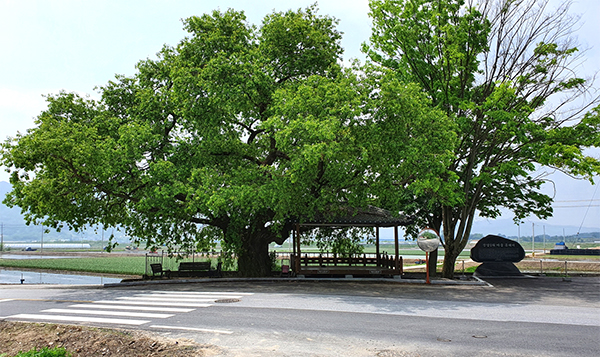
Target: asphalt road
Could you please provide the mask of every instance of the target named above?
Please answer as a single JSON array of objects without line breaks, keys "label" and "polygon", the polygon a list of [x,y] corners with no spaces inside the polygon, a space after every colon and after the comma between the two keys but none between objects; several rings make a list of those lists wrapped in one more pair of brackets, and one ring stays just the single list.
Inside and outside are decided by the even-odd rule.
[{"label": "asphalt road", "polygon": [[222,356],[575,356],[598,356],[600,349],[600,277],[574,278],[569,282],[547,278],[488,280],[493,286],[457,286],[408,284],[361,283],[349,281],[249,282],[152,285],[104,288],[69,288],[0,286],[0,318],[25,321],[42,321],[149,330],[166,336],[189,338],[200,343],[218,345]]}]

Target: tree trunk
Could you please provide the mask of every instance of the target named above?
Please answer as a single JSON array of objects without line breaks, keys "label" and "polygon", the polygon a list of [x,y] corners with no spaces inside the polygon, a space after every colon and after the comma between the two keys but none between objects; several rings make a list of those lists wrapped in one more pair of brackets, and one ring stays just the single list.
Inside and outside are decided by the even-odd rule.
[{"label": "tree trunk", "polygon": [[454,278],[454,274],[456,262],[457,258],[464,249],[468,241],[470,233],[463,233],[461,236],[453,237],[449,240],[446,240],[445,249],[446,249],[445,253],[443,266],[442,273],[442,277],[451,279]]},{"label": "tree trunk", "polygon": [[[435,214],[427,217],[428,227],[433,229],[440,235],[442,223],[442,219],[441,214]],[[430,277],[434,277],[438,276],[437,267],[437,263],[439,255],[439,249],[437,249],[429,254],[429,257]]]},{"label": "tree trunk", "polygon": [[454,273],[456,260],[458,256],[458,254],[453,254],[450,252],[446,251],[443,262],[442,275],[443,278],[447,278],[450,279],[454,278]]},{"label": "tree trunk", "polygon": [[453,208],[446,206],[442,208],[442,215],[444,238],[444,246],[445,252],[442,271],[442,277],[450,279],[454,278],[454,270],[456,260],[461,250],[456,248],[459,243],[455,236],[456,226],[456,222],[453,218]]},{"label": "tree trunk", "polygon": [[241,277],[267,277],[271,275],[271,260],[269,254],[269,246],[270,240],[266,239],[261,235],[253,235],[247,234],[242,239],[241,247],[238,253],[238,272]]},{"label": "tree trunk", "polygon": [[241,233],[241,244],[238,250],[238,272],[241,277],[266,277],[271,276],[273,263],[269,254],[269,243],[274,242],[281,244],[287,239],[286,235],[289,231],[286,227],[282,227],[281,231],[277,232],[265,224],[273,218],[269,215],[265,215],[262,220],[258,218],[248,227]]}]

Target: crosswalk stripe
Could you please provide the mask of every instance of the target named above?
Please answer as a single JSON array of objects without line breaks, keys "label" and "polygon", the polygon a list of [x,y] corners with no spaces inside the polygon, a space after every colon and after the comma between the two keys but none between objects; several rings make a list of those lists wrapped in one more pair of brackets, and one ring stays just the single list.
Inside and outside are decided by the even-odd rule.
[{"label": "crosswalk stripe", "polygon": [[172,314],[145,313],[136,312],[118,311],[91,310],[69,309],[46,309],[39,312],[59,313],[64,314],[76,314],[99,315],[105,315],[133,317],[146,318],[166,318],[171,317],[176,315]]},{"label": "crosswalk stripe", "polygon": [[241,299],[243,297],[240,295],[207,295],[209,294],[201,295],[192,295],[172,294],[138,294],[137,296],[143,297],[172,298],[192,298],[190,297],[199,298],[204,298],[213,301],[218,299],[231,298]]},{"label": "crosswalk stripe", "polygon": [[104,323],[109,324],[141,325],[151,322],[147,320],[116,319],[112,318],[84,317],[85,316],[74,316],[54,315],[32,314],[18,314],[16,315],[8,316],[8,318],[19,319],[27,319],[44,320],[59,321],[82,322]]},{"label": "crosswalk stripe", "polygon": [[152,291],[152,293],[159,294],[173,294],[171,293],[190,295],[222,295],[226,296],[231,295],[238,295],[247,296],[254,295],[254,293],[232,292],[199,292],[177,291]]},{"label": "crosswalk stripe", "polygon": [[[193,311],[197,308],[211,307],[215,301],[222,299],[239,299],[245,296],[253,295],[253,293],[219,292],[188,292],[166,291],[155,291],[148,293],[138,294],[131,296],[119,297],[114,300],[101,300],[71,305],[66,309],[59,308],[42,310],[39,314],[18,314],[3,318],[77,322],[131,325],[141,325],[151,322],[146,320],[104,317],[108,316],[117,316],[122,317],[155,319],[173,317],[176,312],[184,313]],[[187,330],[191,331],[226,334],[231,334],[233,331],[207,329],[191,327],[153,325],[152,328]],[[14,299],[0,299],[0,302],[9,301]]]},{"label": "crosswalk stripe", "polygon": [[206,303],[209,302],[213,302],[217,299],[196,299],[174,298],[165,298],[149,297],[139,296],[136,296],[132,297],[122,297],[116,298],[120,300],[151,301],[176,302],[202,302]]},{"label": "crosswalk stripe", "polygon": [[176,307],[174,306],[181,307],[208,307],[214,304],[202,303],[175,302],[169,302],[147,301],[128,301],[122,300],[118,301],[110,300],[99,300],[92,303],[106,304],[129,305],[136,305],[165,306]]},{"label": "crosswalk stripe", "polygon": [[104,309],[127,310],[152,311],[169,312],[179,312],[184,313],[191,312],[195,310],[194,308],[174,308],[166,307],[144,306],[137,306],[131,305],[127,306],[113,305],[106,305],[98,304],[92,303],[94,304],[81,304],[71,305],[68,307],[81,308],[93,308]]}]

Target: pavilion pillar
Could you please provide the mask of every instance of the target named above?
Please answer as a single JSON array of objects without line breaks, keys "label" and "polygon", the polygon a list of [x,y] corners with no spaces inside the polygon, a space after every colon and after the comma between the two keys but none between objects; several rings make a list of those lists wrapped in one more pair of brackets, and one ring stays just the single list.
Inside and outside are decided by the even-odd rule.
[{"label": "pavilion pillar", "polygon": [[300,265],[301,259],[300,240],[300,225],[298,222],[296,225],[296,231],[295,238],[296,236],[295,243],[295,248],[296,253],[295,258],[295,272],[297,275],[300,271],[300,269],[301,263]]},{"label": "pavilion pillar", "polygon": [[291,231],[292,231],[291,251],[290,262],[290,268],[293,270],[295,270],[296,242],[296,231],[295,226],[293,226]]},{"label": "pavilion pillar", "polygon": [[380,242],[379,227],[376,227],[376,257],[377,267],[380,267]]},{"label": "pavilion pillar", "polygon": [[398,227],[396,224],[394,227],[394,231],[395,249],[395,268],[398,272],[400,270],[399,259],[399,244]]}]

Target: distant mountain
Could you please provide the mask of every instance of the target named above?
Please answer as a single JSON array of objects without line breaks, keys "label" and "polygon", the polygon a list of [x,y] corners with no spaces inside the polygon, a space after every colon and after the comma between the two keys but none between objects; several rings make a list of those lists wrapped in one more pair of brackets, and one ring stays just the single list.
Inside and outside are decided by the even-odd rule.
[{"label": "distant mountain", "polygon": [[[7,181],[0,181],[0,223],[3,227],[3,236],[5,242],[12,241],[41,241],[42,231],[48,229],[38,225],[26,225],[20,208],[16,207],[10,208],[2,203],[7,193],[11,191],[12,187]],[[44,233],[44,240],[49,241],[53,240],[60,241],[78,241],[82,239],[87,240],[107,240],[113,230],[104,232],[104,238],[102,238],[102,232],[89,228],[85,232],[80,233],[65,229],[60,232],[51,229],[49,232]],[[127,242],[128,238],[121,232],[114,230],[115,239],[120,242]]]},{"label": "distant mountain", "polygon": [[[20,208],[9,208],[3,204],[0,204],[0,221],[4,226],[4,232],[5,240],[39,240],[42,230],[42,226],[26,226],[23,218],[20,212]],[[490,234],[494,234],[509,237],[531,237],[532,233],[532,226],[531,222],[525,223],[520,226],[515,225],[511,219],[497,219],[493,220],[479,220],[474,222],[471,235],[481,234],[483,236]],[[534,223],[534,232],[537,237],[542,236],[544,229],[547,236],[562,236],[564,231],[565,236],[572,236],[579,233],[599,232],[600,228],[582,227],[580,230],[578,226],[561,226],[551,225],[540,221]],[[68,240],[81,240],[82,234],[69,231],[62,232],[51,232],[48,235],[57,239]],[[4,200],[5,195],[11,190],[11,186],[8,182],[0,181],[0,201]],[[84,235],[85,239],[100,240],[101,236],[100,232],[95,232],[91,228]],[[383,240],[393,240],[393,229],[382,229],[380,237]],[[122,233],[114,231],[115,235],[119,241],[126,241],[127,239]],[[400,231],[400,239],[403,239],[402,231]],[[105,239],[109,234],[105,234]]]},{"label": "distant mountain", "polygon": [[[10,208],[3,204],[4,203],[0,203],[0,223],[15,225],[25,225],[23,217],[22,217],[20,208]],[[11,191],[12,187],[8,182],[4,181],[0,181],[0,202],[2,202],[4,199],[7,193]]]},{"label": "distant mountain", "polygon": [[560,226],[547,224],[542,221],[534,221],[532,226],[532,222],[526,222],[520,225],[520,229],[511,219],[498,219],[494,220],[480,220],[473,223],[472,234],[480,234],[484,235],[493,234],[501,235],[511,237],[511,236],[532,237],[532,229],[536,236],[536,237],[543,234],[545,229],[546,235],[551,236],[573,235],[580,233],[599,232],[599,228],[588,227],[570,226]]}]

